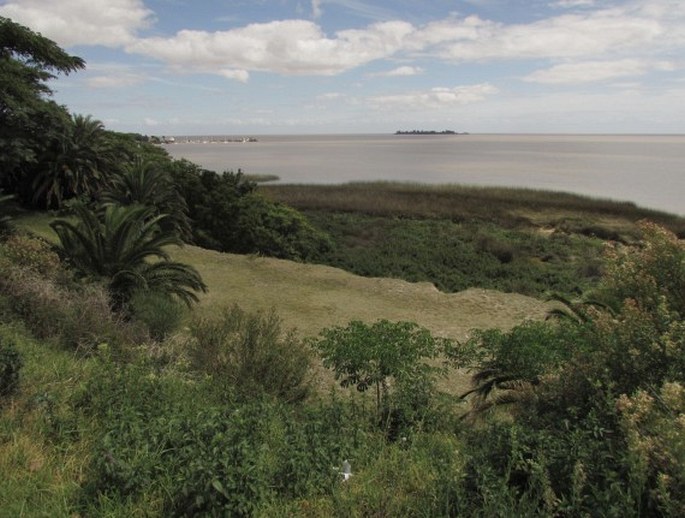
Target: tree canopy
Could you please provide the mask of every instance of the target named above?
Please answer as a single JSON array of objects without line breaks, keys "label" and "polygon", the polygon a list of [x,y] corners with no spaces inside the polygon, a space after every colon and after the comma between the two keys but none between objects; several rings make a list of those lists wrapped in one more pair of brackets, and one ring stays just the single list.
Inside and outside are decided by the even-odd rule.
[{"label": "tree canopy", "polygon": [[20,181],[32,164],[36,163],[50,136],[68,116],[67,110],[48,98],[53,93],[46,82],[60,73],[67,74],[86,67],[84,60],[66,53],[54,42],[7,18],[0,17],[0,175],[0,181],[7,190],[17,192]]}]

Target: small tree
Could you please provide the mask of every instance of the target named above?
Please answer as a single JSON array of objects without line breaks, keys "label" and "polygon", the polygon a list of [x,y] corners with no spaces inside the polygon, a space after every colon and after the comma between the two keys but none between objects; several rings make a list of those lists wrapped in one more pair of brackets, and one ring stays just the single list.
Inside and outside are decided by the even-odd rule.
[{"label": "small tree", "polygon": [[334,327],[323,330],[320,337],[314,344],[322,356],[324,366],[334,369],[335,377],[339,380],[342,387],[355,386],[361,393],[374,386],[376,394],[376,404],[379,415],[383,407],[388,408],[389,387],[394,384],[403,389],[411,390],[420,388],[424,391],[432,386],[433,378],[444,369],[430,365],[424,361],[435,358],[444,350],[449,341],[433,337],[429,331],[411,322],[390,322],[386,320],[380,320],[370,325],[360,321],[352,321],[345,327]]}]

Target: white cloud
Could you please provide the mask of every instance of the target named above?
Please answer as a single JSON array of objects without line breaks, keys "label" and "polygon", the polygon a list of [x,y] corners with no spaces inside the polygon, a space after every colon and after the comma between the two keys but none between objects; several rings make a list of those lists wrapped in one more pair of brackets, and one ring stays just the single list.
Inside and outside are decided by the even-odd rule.
[{"label": "white cloud", "polygon": [[100,75],[91,77],[85,80],[87,85],[92,88],[118,88],[132,86],[145,81],[145,77],[135,74],[120,74],[118,75]]},{"label": "white cloud", "polygon": [[327,93],[321,94],[315,98],[319,101],[332,101],[342,99],[346,97],[346,94],[345,94],[338,92],[331,92]]},{"label": "white cloud", "polygon": [[618,9],[608,9],[585,14],[571,14],[553,17],[527,24],[506,25],[473,17],[462,19],[454,19],[428,24],[414,39],[421,45],[433,45],[438,56],[457,61],[472,61],[498,59],[556,58],[589,56],[629,49],[642,49],[658,42],[665,34],[664,28],[657,19],[640,16]]},{"label": "white cloud", "polygon": [[[250,71],[267,71],[290,75],[333,75],[394,54],[403,48],[404,41],[414,30],[411,24],[399,21],[374,24],[364,29],[354,29],[337,32],[334,38],[327,38],[316,24],[303,20],[287,20],[254,24],[227,31],[212,32],[184,30],[169,38],[158,37],[138,40],[127,47],[128,51],[159,59],[180,70],[212,72],[218,71],[225,76],[227,70]],[[245,76],[241,72],[237,79],[244,80]]]},{"label": "white cloud", "polygon": [[395,77],[412,76],[419,75],[423,73],[423,69],[421,67],[409,66],[401,66],[396,68],[389,71],[376,74],[376,76],[387,77]]},{"label": "white cloud", "polygon": [[576,83],[583,83],[594,82],[629,76],[641,75],[645,73],[647,68],[645,63],[635,59],[626,59],[618,61],[596,61],[562,64],[554,66],[548,69],[536,71],[524,78],[525,81],[549,84]]},{"label": "white cloud", "polygon": [[527,81],[548,84],[571,84],[597,82],[618,78],[643,75],[652,70],[671,71],[675,69],[674,65],[669,62],[659,62],[652,64],[642,60],[632,59],[623,59],[614,61],[592,61],[560,64],[544,70],[535,71],[523,79]]},{"label": "white cloud", "polygon": [[551,6],[561,8],[591,7],[595,5],[595,0],[559,0],[552,3]]},{"label": "white cloud", "polygon": [[442,108],[447,106],[464,105],[482,101],[488,96],[497,93],[499,89],[488,83],[482,83],[482,84],[459,86],[452,88],[438,87],[425,91],[417,91],[399,94],[373,97],[369,99],[372,105],[379,107],[390,107],[395,109],[399,106],[409,109]]},{"label": "white cloud", "polygon": [[240,82],[247,83],[249,79],[249,74],[246,70],[230,69],[224,69],[219,71],[219,75],[221,75],[226,78],[236,80]]},{"label": "white cloud", "polygon": [[66,47],[79,44],[96,45],[115,47],[131,43],[135,40],[137,31],[151,23],[153,13],[145,7],[142,0],[13,0],[0,6],[0,15],[10,18],[17,22],[25,25]]}]

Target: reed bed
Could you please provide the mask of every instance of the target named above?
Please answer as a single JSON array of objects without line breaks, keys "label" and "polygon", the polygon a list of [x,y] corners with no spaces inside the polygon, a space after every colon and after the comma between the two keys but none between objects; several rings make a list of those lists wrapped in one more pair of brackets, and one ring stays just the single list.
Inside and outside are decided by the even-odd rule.
[{"label": "reed bed", "polygon": [[264,185],[259,188],[266,196],[304,211],[352,212],[377,216],[449,219],[453,221],[486,221],[507,227],[524,225],[557,227],[560,223],[575,222],[578,226],[603,224],[616,226],[618,222],[631,223],[646,219],[662,224],[680,236],[685,236],[685,218],[664,212],[640,207],[631,202],[624,202],[578,195],[569,193],[517,188],[464,186],[460,185],[434,185],[388,182],[371,182],[336,185]]}]

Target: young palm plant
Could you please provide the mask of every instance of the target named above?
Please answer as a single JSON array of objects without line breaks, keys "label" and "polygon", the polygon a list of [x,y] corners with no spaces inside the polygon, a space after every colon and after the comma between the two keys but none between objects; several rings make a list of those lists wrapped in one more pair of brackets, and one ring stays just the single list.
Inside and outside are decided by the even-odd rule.
[{"label": "young palm plant", "polygon": [[69,258],[74,267],[83,274],[104,279],[107,284],[114,308],[122,309],[136,292],[142,290],[155,292],[176,297],[188,305],[198,300],[196,292],[206,291],[206,287],[197,271],[191,266],[172,261],[163,247],[182,244],[176,234],[162,231],[159,226],[168,216],[154,214],[155,208],[137,205],[132,206],[106,205],[96,212],[81,204],[74,204],[73,209],[77,220],[76,224],[66,220],[56,220],[51,225],[60,239],[62,253]]},{"label": "young palm plant", "polygon": [[473,358],[463,365],[476,371],[472,378],[473,388],[462,394],[462,399],[472,396],[473,408],[467,415],[471,416],[485,413],[489,409],[506,405],[516,405],[535,398],[536,387],[541,384],[546,375],[554,372],[558,367],[572,358],[575,351],[573,333],[578,330],[575,321],[561,321],[556,325],[546,322],[536,322],[530,321],[520,325],[507,332],[495,329],[480,331],[464,346],[473,352]]}]

